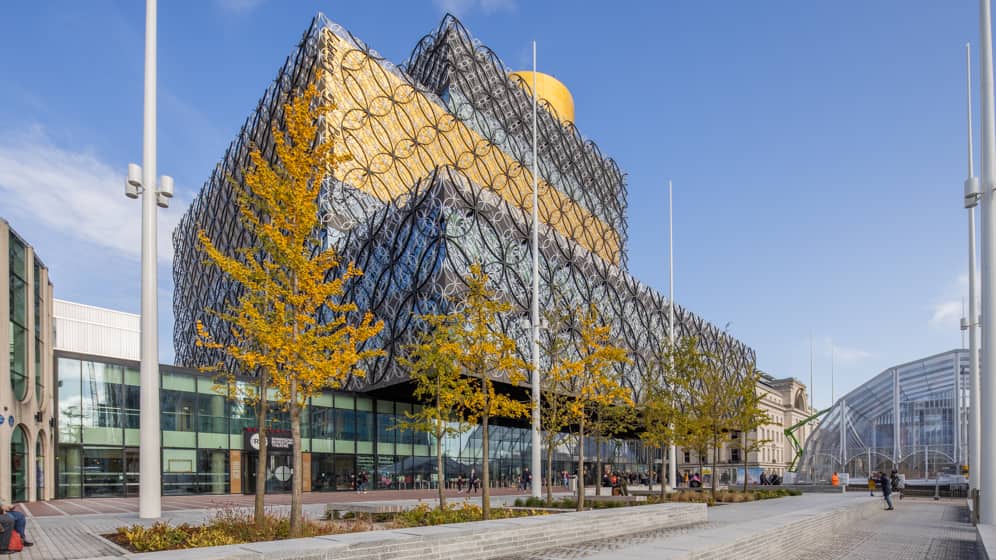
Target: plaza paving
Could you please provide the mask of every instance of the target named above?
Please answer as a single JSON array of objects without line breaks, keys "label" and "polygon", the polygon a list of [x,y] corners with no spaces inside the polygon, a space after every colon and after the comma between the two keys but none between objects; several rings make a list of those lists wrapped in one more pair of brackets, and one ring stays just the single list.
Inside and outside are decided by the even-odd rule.
[{"label": "plaza paving", "polygon": [[[930,499],[908,499],[898,502],[894,511],[876,511],[861,524],[802,545],[796,550],[777,560],[970,560],[979,558],[974,527],[968,521],[968,512],[963,499],[947,499],[936,502]],[[853,493],[846,495],[809,494],[799,497],[740,504],[723,505],[709,509],[709,523],[690,527],[674,528],[574,546],[540,551],[506,560],[571,560],[583,558],[587,560],[654,560],[684,557],[679,549],[695,549],[730,538],[742,530],[742,525],[760,519],[770,519],[772,528],[778,525],[777,517],[803,509],[825,507],[860,499],[881,501],[880,497],[873,498]]]},{"label": "plaza paving", "polygon": [[[27,530],[28,536],[36,545],[8,557],[12,560],[67,560],[122,556],[126,551],[95,535],[111,533],[118,527],[140,523],[148,526],[157,521],[138,519],[138,498],[95,498],[91,499],[66,499],[17,505],[29,518]],[[163,498],[161,520],[175,524],[184,523],[200,523],[209,518],[219,509],[235,507],[252,507],[254,495],[211,495],[207,496],[167,496]],[[307,493],[303,495],[304,513],[316,519],[324,514],[326,504],[363,503],[387,503],[413,505],[419,502],[435,502],[436,490],[383,490],[360,494],[351,492]],[[510,504],[522,494],[513,488],[492,489],[492,505]],[[289,507],[290,495],[286,494],[267,495],[266,502],[268,508],[280,509]],[[447,499],[456,501],[465,500],[480,502],[480,494],[458,494],[456,490],[447,491]]]},{"label": "plaza paving", "polygon": [[[968,522],[963,500],[907,499],[897,503],[896,511],[875,510],[861,524],[811,540],[800,539],[800,548],[778,560],[940,559],[977,559],[974,528]],[[781,520],[803,511],[826,509],[867,500],[881,502],[880,498],[851,494],[814,494],[750,503],[723,505],[709,509],[709,523],[653,531],[517,556],[513,560],[560,560],[584,558],[594,560],[681,557],[679,550],[691,550],[742,536],[761,520],[764,527],[776,528]],[[125,551],[95,535],[114,531],[116,527],[141,522],[137,517],[137,499],[60,500],[21,507],[31,515],[28,532],[37,545],[9,558],[16,560],[69,559],[122,556]],[[175,523],[204,521],[216,508],[251,506],[253,496],[221,496],[199,497],[164,497],[162,519]],[[407,504],[433,500],[434,491],[416,490],[412,491],[377,491],[359,495],[351,492],[305,494],[305,512],[312,516],[322,515],[326,504],[367,502]],[[513,489],[500,489],[494,499],[495,505],[511,502],[519,494]],[[289,503],[289,495],[268,496],[267,503],[279,508]],[[467,495],[451,492],[454,498],[465,499]]]}]

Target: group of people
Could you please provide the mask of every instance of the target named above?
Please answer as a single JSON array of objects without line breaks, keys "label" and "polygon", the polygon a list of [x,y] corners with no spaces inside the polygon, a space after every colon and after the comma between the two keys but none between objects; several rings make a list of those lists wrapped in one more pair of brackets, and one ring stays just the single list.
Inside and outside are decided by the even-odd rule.
[{"label": "group of people", "polygon": [[24,547],[28,547],[33,546],[33,543],[27,539],[25,531],[26,527],[26,518],[24,514],[7,501],[0,501],[0,554],[5,554],[11,552],[10,542],[12,534],[17,533]]},{"label": "group of people", "polygon": [[685,487],[694,488],[698,488],[702,487],[703,480],[698,472],[691,473],[686,470],[680,480],[683,481]]},{"label": "group of people", "polygon": [[462,474],[457,475],[456,483],[459,494],[464,492],[463,485],[467,484],[466,492],[469,494],[472,490],[476,494],[479,489],[480,489],[481,483],[480,477],[476,474],[476,468],[472,468],[469,478],[465,480]]},{"label": "group of people", "polygon": [[760,485],[780,485],[782,482],[782,477],[774,472],[768,474],[763,471],[760,475],[759,482]]},{"label": "group of people", "polygon": [[518,487],[519,491],[528,491],[531,487],[532,482],[533,478],[528,468],[525,467],[518,480]]},{"label": "group of people", "polygon": [[870,496],[874,496],[874,492],[876,483],[881,490],[885,501],[887,505],[887,510],[894,510],[891,496],[894,490],[899,493],[900,500],[903,496],[902,491],[904,487],[904,483],[897,470],[893,469],[889,475],[882,471],[875,472],[869,477],[868,482]]}]

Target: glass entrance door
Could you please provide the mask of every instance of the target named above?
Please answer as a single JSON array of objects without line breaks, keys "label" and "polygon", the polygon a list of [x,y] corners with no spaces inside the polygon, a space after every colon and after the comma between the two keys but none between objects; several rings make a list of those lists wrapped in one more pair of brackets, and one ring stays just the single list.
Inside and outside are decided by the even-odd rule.
[{"label": "glass entrance door", "polygon": [[139,496],[139,479],[140,467],[139,450],[136,448],[125,448],[124,453],[125,483],[125,496]]},{"label": "glass entrance door", "polygon": [[[292,456],[288,454],[269,454],[265,476],[266,493],[285,493],[291,491],[293,469],[292,468]],[[245,482],[244,492],[248,494],[255,494],[256,484],[259,477],[257,471],[258,453],[246,453],[244,462]]]}]

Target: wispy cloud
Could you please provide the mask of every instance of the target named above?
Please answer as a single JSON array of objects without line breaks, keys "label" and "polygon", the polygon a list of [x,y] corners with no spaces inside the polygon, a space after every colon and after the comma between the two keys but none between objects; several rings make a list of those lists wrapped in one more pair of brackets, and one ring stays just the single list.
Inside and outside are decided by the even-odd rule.
[{"label": "wispy cloud", "polygon": [[[41,127],[23,132],[7,132],[0,134],[0,196],[4,202],[4,208],[15,216],[22,215],[30,216],[62,235],[83,240],[134,258],[140,257],[141,205],[123,195],[124,169],[110,166],[93,154],[67,150],[54,145]],[[174,199],[169,209],[159,212],[158,256],[161,261],[169,262],[172,257],[171,233],[188,202]]]},{"label": "wispy cloud", "polygon": [[825,337],[820,345],[823,356],[827,358],[831,358],[839,365],[853,365],[873,357],[876,355],[872,352],[852,347],[842,346],[833,342],[831,338]]},{"label": "wispy cloud", "polygon": [[943,292],[929,308],[930,314],[928,325],[935,329],[950,330],[960,328],[960,319],[964,314],[964,310],[968,289],[968,274],[960,274],[943,288]]},{"label": "wispy cloud", "polygon": [[462,16],[478,10],[488,15],[500,12],[514,12],[517,8],[516,0],[433,0],[435,5],[443,11]]},{"label": "wispy cloud", "polygon": [[943,301],[934,305],[932,315],[929,320],[929,324],[934,327],[943,327],[959,321],[962,314],[962,305],[960,301],[949,300],[951,301]]},{"label": "wispy cloud", "polygon": [[263,3],[264,0],[216,0],[217,3],[224,12],[236,15],[241,15],[250,12]]}]

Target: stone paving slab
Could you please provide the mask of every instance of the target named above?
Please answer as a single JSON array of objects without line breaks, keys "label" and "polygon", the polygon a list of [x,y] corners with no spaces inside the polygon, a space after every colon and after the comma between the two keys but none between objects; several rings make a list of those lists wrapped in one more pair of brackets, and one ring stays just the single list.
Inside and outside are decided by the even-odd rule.
[{"label": "stone paving slab", "polygon": [[[884,511],[880,498],[857,499],[853,493],[851,498],[826,499],[816,495],[714,507],[709,509],[709,523],[677,529],[671,529],[565,547],[554,548],[512,557],[506,560],[628,560],[712,557],[705,552],[724,540],[745,543],[735,554],[720,557],[755,558],[777,558],[781,560],[969,560],[980,558],[975,539],[975,529],[968,521],[968,513],[963,500],[904,500],[896,503],[896,511]],[[808,511],[837,508],[855,506],[868,510],[864,519],[834,530],[814,533],[817,538],[808,538],[800,532],[789,552],[764,552],[766,542],[747,545],[766,526],[770,530],[791,522],[805,519]]]}]

